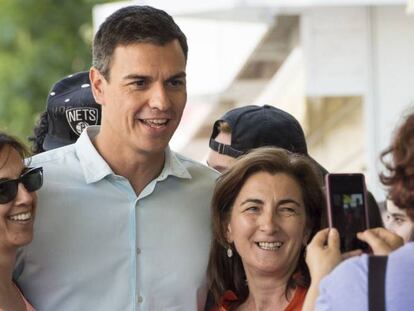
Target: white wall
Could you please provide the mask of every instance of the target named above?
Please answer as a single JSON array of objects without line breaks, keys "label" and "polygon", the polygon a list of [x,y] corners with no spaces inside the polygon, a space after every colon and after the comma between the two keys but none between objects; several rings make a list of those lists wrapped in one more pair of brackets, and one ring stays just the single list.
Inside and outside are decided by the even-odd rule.
[{"label": "white wall", "polygon": [[371,7],[312,7],[304,10],[301,16],[302,28],[302,41],[305,55],[306,69],[306,96],[363,96],[363,115],[361,133],[354,138],[363,143],[367,180],[371,190],[380,201],[384,198],[385,192],[379,182],[378,175],[382,168],[378,156],[390,143],[392,131],[404,112],[411,107],[414,112],[414,16],[406,14],[406,5],[391,5]]},{"label": "white wall", "polygon": [[[406,15],[404,6],[399,6],[393,7],[385,6],[372,9],[373,43],[373,88],[373,111],[372,138],[375,143],[373,151],[375,167],[373,168],[376,174],[380,172],[380,167],[378,159],[379,154],[387,147],[390,142],[392,132],[403,113],[410,108],[413,112],[414,102],[414,15]],[[380,192],[381,186],[377,180],[377,188],[375,191]]]},{"label": "white wall", "polygon": [[368,32],[366,8],[362,7],[313,7],[304,10],[301,16],[301,41],[304,51],[306,67],[306,96],[349,96],[362,95],[365,90],[365,86],[367,70],[366,65]]}]

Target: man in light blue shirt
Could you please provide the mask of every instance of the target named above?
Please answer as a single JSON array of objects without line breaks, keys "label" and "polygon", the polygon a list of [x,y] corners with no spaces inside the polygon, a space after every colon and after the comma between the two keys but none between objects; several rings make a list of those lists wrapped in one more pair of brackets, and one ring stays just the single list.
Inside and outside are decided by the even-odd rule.
[{"label": "man in light blue shirt", "polygon": [[217,173],[202,165],[178,155],[168,148],[169,141],[180,121],[186,101],[186,77],[187,43],[184,35],[168,14],[154,8],[142,6],[133,6],[117,10],[102,24],[94,38],[93,51],[93,66],[90,71],[91,88],[96,101],[102,108],[102,126],[88,127],[74,144],[35,156],[30,164],[44,167],[45,181],[43,189],[39,194],[39,204],[34,241],[20,252],[15,272],[16,280],[30,302],[40,311],[107,310],[202,310],[206,296],[205,274],[210,242],[210,219],[209,204]]}]

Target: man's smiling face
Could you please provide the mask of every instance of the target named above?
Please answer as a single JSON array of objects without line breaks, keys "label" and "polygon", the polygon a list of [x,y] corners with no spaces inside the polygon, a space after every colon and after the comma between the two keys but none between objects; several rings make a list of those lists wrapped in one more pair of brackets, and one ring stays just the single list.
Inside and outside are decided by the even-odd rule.
[{"label": "man's smiling face", "polygon": [[136,152],[150,154],[162,154],[179,124],[187,100],[185,71],[186,67],[186,61],[178,40],[174,40],[164,45],[158,45],[150,43],[137,43],[124,46],[118,46],[113,53],[108,81],[97,70],[92,74],[96,100],[102,105],[102,127],[106,139],[118,146],[120,141],[126,147],[132,149]]}]

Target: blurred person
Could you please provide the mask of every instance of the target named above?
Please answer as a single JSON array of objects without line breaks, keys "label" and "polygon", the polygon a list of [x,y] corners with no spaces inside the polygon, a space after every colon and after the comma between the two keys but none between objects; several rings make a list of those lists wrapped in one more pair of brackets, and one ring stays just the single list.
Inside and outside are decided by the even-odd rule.
[{"label": "blurred person", "polygon": [[387,209],[386,213],[385,226],[386,228],[402,237],[405,242],[414,241],[414,223],[407,214],[405,210],[400,208],[394,204],[392,200],[386,200],[386,209]]},{"label": "blurred person", "polygon": [[233,109],[228,111],[214,123],[212,132],[209,143],[210,148],[207,158],[207,164],[211,167],[221,172],[226,170],[231,167],[237,158],[252,149],[265,146],[271,146],[285,149],[291,152],[302,154],[310,158],[320,169],[323,174],[328,172],[309,156],[304,133],[298,121],[290,114],[282,110],[272,106],[267,105],[261,106],[249,105],[242,107]]},{"label": "blurred person", "polygon": [[49,93],[47,100],[47,104],[46,111],[41,113],[33,131],[33,136],[28,138],[32,145],[31,150],[33,154],[37,154],[49,150],[64,146],[76,142],[82,131],[88,126],[101,124],[101,106],[95,102],[90,85],[89,72],[85,71],[67,76],[55,83]]},{"label": "blurred person", "polygon": [[377,203],[379,208],[382,220],[384,224],[385,225],[387,214],[386,204],[386,200],[381,200],[383,201],[378,201]]},{"label": "blurred person", "polygon": [[28,153],[24,145],[12,137],[0,131],[0,215],[1,219],[0,224],[0,311],[34,311],[33,307],[29,304],[15,284],[12,279],[12,274],[16,258],[17,249],[31,242],[33,237],[33,225],[36,213],[37,201],[36,191],[42,186],[42,168],[31,168],[24,165],[24,158]]},{"label": "blurred person", "polygon": [[[317,297],[315,310],[367,310],[370,302],[368,298],[368,254],[347,260],[334,269],[331,273],[327,275],[341,260],[339,249],[338,234],[336,230],[325,230],[318,233],[307,249],[307,261],[312,278],[312,284],[307,297],[304,310],[313,310],[316,297]],[[396,310],[412,310],[414,305],[414,297],[411,292],[414,285],[414,241],[407,242],[402,248],[403,242],[402,238],[394,233],[383,228],[378,228],[365,231],[358,234],[358,238],[370,245],[375,255],[388,255],[385,271],[385,286],[384,309],[389,311]],[[389,148],[382,153],[381,157],[387,172],[380,175],[381,182],[388,187],[388,196],[400,209],[405,211],[410,220],[414,222],[414,112],[405,119],[403,123],[398,129]],[[390,155],[390,162],[384,159]]]},{"label": "blurred person", "polygon": [[[322,175],[325,176],[328,172],[308,154],[307,146],[304,133],[302,128],[298,121],[290,114],[282,110],[272,106],[267,105],[261,106],[250,105],[233,109],[228,111],[214,123],[209,145],[210,149],[207,158],[207,164],[220,172],[227,170],[236,160],[240,156],[255,148],[266,146],[270,146],[283,148],[292,152],[304,155],[317,165]],[[381,215],[376,201],[370,191],[367,196],[369,214],[369,223],[371,227],[378,227],[383,226]]]},{"label": "blurred person", "polygon": [[308,241],[321,227],[321,216],[324,206],[324,198],[317,170],[308,158],[279,148],[262,147],[240,157],[217,181],[212,201],[212,217],[213,239],[210,254],[208,270],[209,286],[217,305],[210,310],[300,310],[310,281],[307,267],[304,261],[304,251]]},{"label": "blurred person", "polygon": [[96,33],[93,44],[93,65],[89,73],[93,95],[102,108],[102,126],[88,126],[74,144],[33,156],[32,163],[44,167],[46,177],[44,188],[39,194],[39,202],[42,206],[34,242],[20,252],[15,272],[16,280],[35,307],[41,311],[106,310],[203,310],[207,292],[206,275],[211,230],[209,224],[210,214],[209,205],[217,173],[205,166],[182,156],[169,149],[168,144],[180,121],[187,100],[186,85],[187,42],[185,36],[172,18],[166,12],[147,6],[129,6],[118,10],[107,18]]}]

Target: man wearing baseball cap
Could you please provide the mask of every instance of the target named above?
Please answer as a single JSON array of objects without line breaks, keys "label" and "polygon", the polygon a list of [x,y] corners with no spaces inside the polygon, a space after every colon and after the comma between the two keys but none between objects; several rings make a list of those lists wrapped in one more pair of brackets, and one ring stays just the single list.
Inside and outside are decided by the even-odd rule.
[{"label": "man wearing baseball cap", "polygon": [[93,125],[99,125],[101,122],[101,106],[96,103],[92,94],[89,77],[89,72],[83,71],[65,77],[54,84],[47,98],[47,104],[46,111],[42,113],[33,131],[34,135],[28,139],[32,142],[32,152],[36,154],[41,152],[46,151],[74,143],[79,137],[82,131],[87,127]]},{"label": "man wearing baseball cap", "polygon": [[[312,158],[308,153],[304,132],[299,123],[293,116],[286,112],[275,107],[267,105],[261,106],[250,105],[233,109],[226,113],[214,123],[212,134],[209,143],[210,148],[206,163],[211,167],[221,172],[229,168],[236,160],[236,158],[252,149],[265,146],[272,146],[281,148],[304,155],[311,159],[319,169],[322,176],[326,175],[328,171]],[[383,226],[378,205],[372,194],[368,191],[369,224],[373,227],[381,227]]]},{"label": "man wearing baseball cap", "polygon": [[250,105],[230,110],[214,123],[213,131],[209,143],[210,149],[207,161],[208,165],[222,172],[232,165],[236,158],[252,149],[265,146],[274,146],[305,155],[312,159],[325,175],[327,171],[309,156],[305,139],[304,133],[298,121],[291,115],[284,111],[269,105],[260,106]]}]

